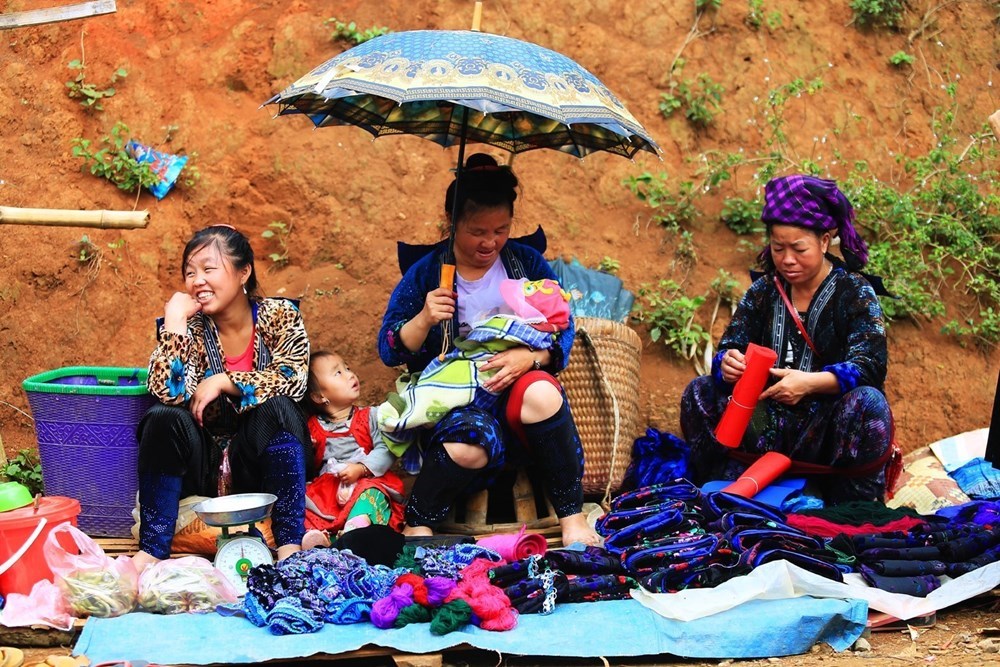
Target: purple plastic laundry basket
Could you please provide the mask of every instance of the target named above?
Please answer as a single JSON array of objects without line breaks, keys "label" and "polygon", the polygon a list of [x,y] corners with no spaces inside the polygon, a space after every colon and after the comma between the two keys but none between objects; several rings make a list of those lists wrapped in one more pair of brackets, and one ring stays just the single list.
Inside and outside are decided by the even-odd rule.
[{"label": "purple plastic laundry basket", "polygon": [[33,414],[46,495],[77,498],[82,506],[78,521],[79,528],[91,536],[127,537],[131,535],[132,515],[137,489],[137,448],[136,429],[143,415],[156,400],[146,390],[147,370],[138,368],[68,367],[33,376],[22,382]]}]

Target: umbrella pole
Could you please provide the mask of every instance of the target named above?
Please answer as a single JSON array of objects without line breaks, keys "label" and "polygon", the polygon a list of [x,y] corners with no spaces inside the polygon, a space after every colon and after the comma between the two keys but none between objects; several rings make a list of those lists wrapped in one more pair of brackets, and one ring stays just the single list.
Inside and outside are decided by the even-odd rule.
[{"label": "umbrella pole", "polygon": [[[468,107],[463,106],[458,158],[458,163],[456,171],[455,194],[451,215],[449,235],[446,254],[441,269],[439,287],[455,290],[455,283],[456,265],[454,251],[454,238],[456,233],[459,213],[460,191],[462,187],[462,175],[464,171],[465,152],[467,133]],[[443,361],[444,357],[449,350],[454,318],[441,321],[442,331],[442,346],[438,360]]]}]

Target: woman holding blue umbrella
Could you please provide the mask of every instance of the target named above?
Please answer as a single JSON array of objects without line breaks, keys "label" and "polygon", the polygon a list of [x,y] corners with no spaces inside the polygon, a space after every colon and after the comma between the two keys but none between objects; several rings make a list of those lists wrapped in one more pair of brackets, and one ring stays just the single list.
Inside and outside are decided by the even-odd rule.
[{"label": "woman holding blue umbrella", "polygon": [[[533,463],[559,519],[564,543],[599,544],[599,537],[588,525],[582,512],[583,448],[562,389],[552,374],[566,367],[574,335],[572,321],[548,351],[519,346],[498,354],[480,369],[496,372],[483,386],[501,398],[489,408],[471,405],[451,410],[430,432],[423,442],[423,464],[406,506],[406,534],[428,536],[445,517],[458,495],[487,487],[506,463]],[[387,366],[406,365],[411,372],[422,371],[442,348],[443,338],[463,335],[477,322],[504,305],[498,285],[506,278],[557,279],[540,252],[510,239],[518,179],[509,168],[499,166],[492,157],[478,153],[469,158],[458,179],[449,186],[445,200],[445,213],[456,222],[452,244],[456,272],[454,289],[440,286],[440,268],[449,253],[445,243],[409,267],[390,297],[378,338],[379,355]]]}]

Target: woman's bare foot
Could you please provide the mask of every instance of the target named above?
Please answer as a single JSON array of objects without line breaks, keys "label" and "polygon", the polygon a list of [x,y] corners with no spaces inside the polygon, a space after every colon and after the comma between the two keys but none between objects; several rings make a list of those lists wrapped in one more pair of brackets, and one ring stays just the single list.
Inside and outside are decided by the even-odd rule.
[{"label": "woman's bare foot", "polygon": [[137,571],[140,575],[147,567],[161,561],[144,551],[140,550],[133,556],[131,560]]},{"label": "woman's bare foot", "polygon": [[327,548],[331,546],[331,541],[327,532],[323,530],[312,529],[307,531],[304,536],[301,545],[301,550],[306,550],[318,547],[325,547]]},{"label": "woman's bare foot", "polygon": [[282,561],[286,559],[294,553],[301,551],[301,547],[300,544],[287,544],[278,547],[276,551],[277,557],[277,561]]},{"label": "woman's bare foot", "polygon": [[427,526],[411,526],[408,524],[404,527],[403,534],[405,536],[418,536],[420,537],[433,536],[433,532],[431,528]]},{"label": "woman's bare foot", "polygon": [[562,533],[562,542],[564,547],[567,547],[574,543],[582,543],[588,546],[602,546],[603,540],[587,522],[584,514],[581,512],[564,517],[559,520]]}]

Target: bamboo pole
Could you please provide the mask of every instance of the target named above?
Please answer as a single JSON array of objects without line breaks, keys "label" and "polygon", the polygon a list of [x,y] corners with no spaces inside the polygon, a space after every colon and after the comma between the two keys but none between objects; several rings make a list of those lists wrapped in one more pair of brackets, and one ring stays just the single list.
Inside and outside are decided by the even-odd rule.
[{"label": "bamboo pole", "polygon": [[82,227],[108,229],[126,229],[145,228],[149,221],[149,211],[72,210],[31,208],[23,208],[0,206],[0,225],[7,224]]},{"label": "bamboo pole", "polygon": [[97,0],[68,6],[6,13],[0,13],[0,29],[9,29],[78,19],[117,12],[115,0]]},{"label": "bamboo pole", "polygon": [[482,2],[480,1],[475,2],[473,18],[471,30],[474,31],[480,31],[480,26],[482,14]]}]

